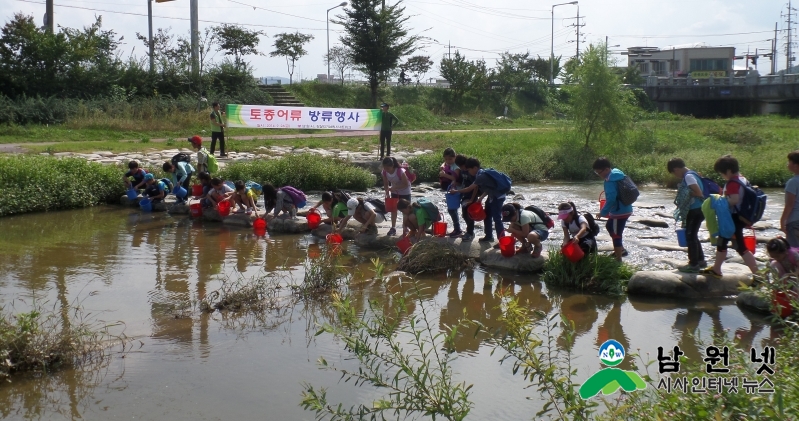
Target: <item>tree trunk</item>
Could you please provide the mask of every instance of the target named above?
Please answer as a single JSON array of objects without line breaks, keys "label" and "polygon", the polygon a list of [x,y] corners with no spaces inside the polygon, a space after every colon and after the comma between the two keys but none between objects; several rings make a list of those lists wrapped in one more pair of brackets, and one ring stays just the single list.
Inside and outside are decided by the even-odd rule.
[{"label": "tree trunk", "polygon": [[371,94],[371,100],[370,104],[371,108],[377,108],[377,99],[379,83],[379,76],[376,74],[370,74],[369,79],[370,88]]}]

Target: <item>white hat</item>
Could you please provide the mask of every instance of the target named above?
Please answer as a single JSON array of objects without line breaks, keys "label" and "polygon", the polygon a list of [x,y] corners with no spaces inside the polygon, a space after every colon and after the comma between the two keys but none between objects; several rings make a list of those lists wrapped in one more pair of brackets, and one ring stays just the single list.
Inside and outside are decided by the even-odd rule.
[{"label": "white hat", "polygon": [[349,216],[354,216],[356,212],[356,210],[359,204],[359,201],[355,198],[350,198],[347,203],[348,213]]}]

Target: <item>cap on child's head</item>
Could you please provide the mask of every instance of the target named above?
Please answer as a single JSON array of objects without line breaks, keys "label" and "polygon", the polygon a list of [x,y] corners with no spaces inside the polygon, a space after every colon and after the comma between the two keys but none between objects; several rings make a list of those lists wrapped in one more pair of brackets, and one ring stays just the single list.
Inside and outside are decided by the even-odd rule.
[{"label": "cap on child's head", "polygon": [[193,146],[200,147],[202,144],[202,139],[200,136],[194,135],[196,136],[189,137],[188,140]]},{"label": "cap on child's head", "polygon": [[154,180],[154,175],[152,174],[147,174],[144,176],[144,180],[147,181]]},{"label": "cap on child's head", "polygon": [[351,216],[355,215],[359,202],[356,198],[352,198],[347,201],[348,215]]},{"label": "cap on child's head", "polygon": [[382,103],[380,106],[380,108],[388,108],[389,106],[390,105],[386,103]]},{"label": "cap on child's head", "polygon": [[501,210],[502,218],[503,222],[508,222],[510,221],[512,217],[516,215],[516,208],[511,204],[504,204]]}]

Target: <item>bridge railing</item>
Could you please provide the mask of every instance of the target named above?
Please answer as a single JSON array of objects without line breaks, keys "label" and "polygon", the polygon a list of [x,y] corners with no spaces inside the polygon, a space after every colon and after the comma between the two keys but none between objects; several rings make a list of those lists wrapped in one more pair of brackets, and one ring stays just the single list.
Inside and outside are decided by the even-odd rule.
[{"label": "bridge railing", "polygon": [[761,76],[753,73],[743,77],[724,77],[712,78],[672,77],[648,76],[645,80],[644,86],[733,86],[756,85],[781,84],[790,84],[799,83],[799,74],[765,75]]}]

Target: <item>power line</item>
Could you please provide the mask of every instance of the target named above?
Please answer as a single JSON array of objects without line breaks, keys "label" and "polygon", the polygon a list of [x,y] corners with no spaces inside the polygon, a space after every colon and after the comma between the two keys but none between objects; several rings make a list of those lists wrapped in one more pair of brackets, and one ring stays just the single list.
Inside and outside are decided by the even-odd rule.
[{"label": "power line", "polygon": [[243,3],[233,0],[229,0],[227,1],[245,6],[252,7],[254,11],[255,9],[259,9],[279,14],[298,18],[303,19],[319,22],[325,23],[327,21],[317,19],[309,18],[297,15],[281,12],[276,11],[264,8]]},{"label": "power line", "polygon": [[[228,22],[208,20],[202,20],[201,18],[200,22],[220,24],[240,25],[244,26],[257,27],[287,29],[296,29],[320,31],[325,31],[325,28],[307,28],[299,27],[281,26],[235,22]],[[55,6],[66,8],[78,9],[110,13],[147,17],[149,15],[142,13],[128,12],[109,10],[100,9],[85,7],[56,4]],[[166,16],[159,16],[153,15],[154,18],[181,20],[187,21],[189,18],[174,17]],[[45,2],[40,2],[28,0],[15,0],[17,1],[35,4],[45,4]]]},{"label": "power line", "polygon": [[710,37],[725,36],[744,35],[766,33],[773,33],[773,30],[768,30],[766,31],[760,31],[746,32],[736,33],[714,34],[690,34],[668,35],[617,35],[609,34],[608,37],[619,38],[677,38],[700,37]]}]

